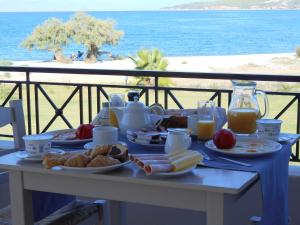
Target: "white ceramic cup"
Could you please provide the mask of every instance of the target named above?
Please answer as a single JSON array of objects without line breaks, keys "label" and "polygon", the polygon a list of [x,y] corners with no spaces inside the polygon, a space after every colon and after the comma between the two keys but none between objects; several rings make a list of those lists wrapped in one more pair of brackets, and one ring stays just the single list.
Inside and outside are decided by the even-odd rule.
[{"label": "white ceramic cup", "polygon": [[191,138],[186,132],[178,131],[169,131],[167,137],[165,145],[165,151],[166,153],[177,152],[182,152],[187,150],[190,148],[191,144],[192,143]]},{"label": "white ceramic cup", "polygon": [[37,156],[41,156],[46,153],[51,149],[51,141],[53,138],[53,136],[51,135],[26,135],[28,136],[24,136],[23,139],[25,143],[25,149],[29,156],[35,157]]},{"label": "white ceramic cup", "polygon": [[198,119],[198,115],[191,115],[187,117],[187,125],[188,129],[190,129],[192,133],[192,135],[196,135],[197,133],[197,127]]},{"label": "white ceramic cup", "polygon": [[282,121],[281,120],[271,119],[260,119],[256,121],[257,125],[257,132],[258,136],[264,138],[274,140],[274,141],[278,141],[278,140],[280,133]]},{"label": "white ceramic cup", "polygon": [[109,126],[99,126],[94,128],[93,129],[93,141],[94,145],[101,145],[116,144],[118,141],[118,128]]}]

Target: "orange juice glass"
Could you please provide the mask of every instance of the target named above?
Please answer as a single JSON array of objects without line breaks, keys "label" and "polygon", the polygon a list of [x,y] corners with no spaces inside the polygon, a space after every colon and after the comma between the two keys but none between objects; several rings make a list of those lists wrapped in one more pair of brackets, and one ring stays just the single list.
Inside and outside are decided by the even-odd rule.
[{"label": "orange juice glass", "polygon": [[259,117],[259,111],[255,109],[249,108],[234,108],[229,110],[228,115],[228,128],[232,130],[234,132],[240,134],[251,134],[256,132],[256,121]]},{"label": "orange juice glass", "polygon": [[116,127],[119,128],[118,120],[116,116],[115,112],[112,111],[114,110],[110,108],[109,111],[109,120],[110,126]]},{"label": "orange juice glass", "polygon": [[215,124],[214,113],[215,107],[213,101],[198,101],[198,115],[197,132],[198,138],[201,140],[207,140],[212,138],[215,132],[216,122]]},{"label": "orange juice glass", "polygon": [[114,93],[109,95],[109,118],[110,126],[116,127],[119,128],[119,125],[117,117],[114,111],[113,112],[114,108],[124,108],[125,106],[125,95],[121,93]]},{"label": "orange juice glass", "polygon": [[213,120],[202,120],[200,119],[197,124],[197,135],[200,140],[208,140],[212,138],[215,132],[215,121]]}]

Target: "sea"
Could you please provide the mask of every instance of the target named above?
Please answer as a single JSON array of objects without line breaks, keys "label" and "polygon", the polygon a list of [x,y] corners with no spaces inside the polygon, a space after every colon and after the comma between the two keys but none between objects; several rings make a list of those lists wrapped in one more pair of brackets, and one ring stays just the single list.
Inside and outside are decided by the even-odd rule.
[{"label": "sea", "polygon": [[[218,55],[260,54],[271,53],[280,53],[295,52],[295,49],[300,46],[300,10],[265,10],[251,11],[244,10],[242,11],[119,11],[87,12],[100,19],[113,19],[116,23],[115,28],[124,31],[124,36],[117,46],[103,46],[103,50],[108,51],[117,56],[134,56],[139,49],[146,48],[152,49],[155,48],[161,49],[166,56],[195,56]],[[0,60],[51,60],[53,56],[52,53],[37,50],[29,51],[20,46],[21,42],[29,35],[35,27],[49,18],[56,17],[65,21],[69,19],[74,12],[36,12],[14,13],[0,13]],[[84,51],[84,47],[73,43],[63,51],[68,56],[79,51]]]}]

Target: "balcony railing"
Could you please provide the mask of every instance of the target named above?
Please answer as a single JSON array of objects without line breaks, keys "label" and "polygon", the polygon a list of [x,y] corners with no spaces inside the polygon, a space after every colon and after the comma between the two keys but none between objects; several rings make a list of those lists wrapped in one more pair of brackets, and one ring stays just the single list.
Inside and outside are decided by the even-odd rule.
[{"label": "balcony railing", "polygon": [[[232,90],[228,89],[216,89],[177,87],[163,87],[159,85],[159,79],[164,77],[175,78],[198,79],[225,80],[248,80],[274,82],[288,82],[300,84],[300,76],[284,75],[237,74],[219,73],[201,73],[179,72],[119,70],[81,69],[66,68],[24,67],[15,67],[11,66],[7,67],[1,66],[0,72],[21,72],[25,74],[25,79],[21,81],[17,81],[8,79],[0,80],[0,84],[8,86],[11,89],[0,104],[4,107],[14,95],[15,98],[23,99],[26,104],[26,109],[27,129],[29,134],[46,132],[55,121],[59,118],[63,120],[67,127],[71,128],[79,124],[72,124],[65,114],[64,111],[74,97],[78,94],[78,111],[79,123],[90,122],[93,117],[93,107],[97,106],[95,111],[100,112],[102,98],[108,100],[108,94],[107,89],[138,89],[147,106],[153,103],[160,103],[167,109],[172,100],[178,108],[183,108],[183,102],[178,99],[175,92],[201,92],[210,93],[210,99],[216,101],[218,106],[228,107],[231,100]],[[154,84],[148,86],[104,84],[94,83],[52,82],[32,81],[30,76],[34,73],[57,74],[66,74],[104,76],[102,75],[121,76],[127,76],[150,77],[154,80]],[[300,133],[300,92],[293,92],[266,91],[269,96],[285,96],[290,98],[282,108],[277,108],[274,118],[278,119],[285,115],[290,108],[296,106],[296,111],[293,118],[287,118],[293,121],[294,127],[292,132]],[[71,93],[63,103],[59,107],[55,102],[44,87],[46,86],[65,87],[73,88]],[[50,112],[45,126],[41,127],[40,114],[40,97],[43,96],[50,105],[54,112],[54,116],[50,116]],[[300,162],[299,143],[298,141],[291,157],[291,161],[296,161]],[[11,135],[5,134],[1,134],[2,137],[11,137]],[[92,98],[94,93],[97,98]],[[87,103],[87,107],[83,106]],[[152,92],[154,97],[152,98]]]}]

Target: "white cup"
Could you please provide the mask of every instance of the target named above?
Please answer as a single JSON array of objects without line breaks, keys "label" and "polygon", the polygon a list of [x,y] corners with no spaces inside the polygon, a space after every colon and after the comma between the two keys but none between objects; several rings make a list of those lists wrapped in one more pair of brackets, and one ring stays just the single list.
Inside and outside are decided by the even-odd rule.
[{"label": "white cup", "polygon": [[118,128],[109,126],[99,126],[94,128],[93,129],[93,141],[94,145],[101,145],[116,144],[118,141]]},{"label": "white cup", "polygon": [[198,115],[191,115],[187,117],[187,125],[188,129],[192,130],[191,131],[191,134],[194,135],[198,134],[197,133],[197,127],[198,119]]},{"label": "white cup", "polygon": [[274,141],[278,141],[278,140],[280,133],[282,121],[281,120],[271,119],[260,119],[256,121],[257,125],[257,132],[258,136],[264,138],[274,140]]},{"label": "white cup", "polygon": [[177,152],[181,152],[185,151],[190,148],[191,144],[192,143],[191,138],[186,132],[178,131],[169,131],[167,137],[165,145],[165,151],[166,153]]},{"label": "white cup", "polygon": [[46,153],[51,149],[51,141],[53,138],[53,136],[51,135],[26,135],[28,136],[24,136],[23,139],[25,143],[25,149],[29,156],[35,157],[37,156],[41,156]]}]

